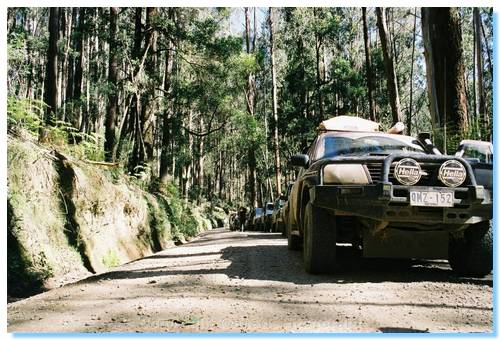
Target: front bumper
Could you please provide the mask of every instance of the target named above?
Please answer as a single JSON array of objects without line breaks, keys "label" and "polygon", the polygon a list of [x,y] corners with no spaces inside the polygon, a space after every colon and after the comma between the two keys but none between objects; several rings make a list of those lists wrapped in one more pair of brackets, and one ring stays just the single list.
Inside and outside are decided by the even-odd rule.
[{"label": "front bumper", "polygon": [[[330,210],[334,210],[338,213],[367,218],[379,221],[396,222],[408,222],[420,224],[451,224],[456,225],[473,224],[483,221],[492,219],[492,192],[479,185],[455,188],[427,187],[394,185],[391,183],[379,183],[366,185],[319,185],[309,188],[311,203],[315,206]],[[453,192],[453,207],[423,207],[410,205],[409,190],[428,190]]]}]

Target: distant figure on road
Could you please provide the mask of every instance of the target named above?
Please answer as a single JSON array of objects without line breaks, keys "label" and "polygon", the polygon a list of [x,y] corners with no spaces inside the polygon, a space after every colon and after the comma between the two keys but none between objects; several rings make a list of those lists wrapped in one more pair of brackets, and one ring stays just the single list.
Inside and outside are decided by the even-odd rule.
[{"label": "distant figure on road", "polygon": [[239,221],[240,225],[240,229],[243,233],[244,229],[244,225],[246,221],[246,219],[247,209],[244,207],[240,207],[239,211],[238,212]]}]

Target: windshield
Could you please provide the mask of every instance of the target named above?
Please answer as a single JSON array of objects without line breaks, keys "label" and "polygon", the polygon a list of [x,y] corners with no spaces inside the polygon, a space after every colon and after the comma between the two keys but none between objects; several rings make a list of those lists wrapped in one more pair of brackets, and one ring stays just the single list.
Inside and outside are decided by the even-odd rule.
[{"label": "windshield", "polygon": [[316,159],[331,157],[353,155],[370,154],[374,153],[379,154],[388,154],[394,152],[424,153],[424,150],[418,144],[414,144],[398,139],[385,136],[369,135],[365,135],[357,138],[355,136],[351,137],[339,136],[326,136],[319,141],[318,150],[316,155]]}]

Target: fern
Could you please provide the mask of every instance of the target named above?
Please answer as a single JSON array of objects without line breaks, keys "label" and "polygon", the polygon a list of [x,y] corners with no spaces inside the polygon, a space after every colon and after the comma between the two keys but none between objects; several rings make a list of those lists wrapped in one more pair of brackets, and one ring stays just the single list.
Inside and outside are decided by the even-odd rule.
[{"label": "fern", "polygon": [[20,99],[13,97],[8,97],[7,104],[7,116],[8,132],[19,132],[22,128],[35,135],[36,135],[39,129],[42,125],[43,112],[46,105],[42,100]]}]

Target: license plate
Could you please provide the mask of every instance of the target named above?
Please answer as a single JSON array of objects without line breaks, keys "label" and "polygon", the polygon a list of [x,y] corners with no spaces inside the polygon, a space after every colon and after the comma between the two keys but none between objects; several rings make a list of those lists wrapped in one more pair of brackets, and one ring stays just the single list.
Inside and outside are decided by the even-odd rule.
[{"label": "license plate", "polygon": [[415,190],[410,192],[410,205],[415,206],[420,206],[443,207],[453,207],[453,192],[430,191],[420,190]]}]

